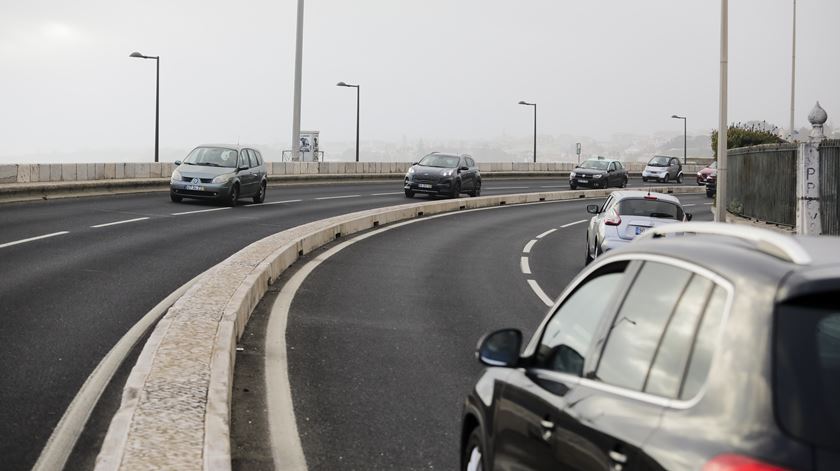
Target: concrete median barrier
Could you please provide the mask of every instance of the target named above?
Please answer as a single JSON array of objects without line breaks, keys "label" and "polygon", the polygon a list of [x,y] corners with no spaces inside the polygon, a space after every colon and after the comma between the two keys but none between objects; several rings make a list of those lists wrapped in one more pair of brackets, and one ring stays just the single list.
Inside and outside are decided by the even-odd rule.
[{"label": "concrete median barrier", "polygon": [[[233,374],[237,341],[242,334],[250,315],[272,282],[301,256],[331,242],[375,227],[409,219],[465,209],[606,196],[612,190],[585,190],[505,195],[415,203],[358,212],[317,221],[281,232],[251,244],[206,272],[173,304],[155,328],[143,349],[124,388],[121,406],[113,418],[96,463],[96,470],[163,469],[196,470],[229,470],[231,466],[229,436]],[[700,193],[699,187],[652,188],[677,193]]]}]

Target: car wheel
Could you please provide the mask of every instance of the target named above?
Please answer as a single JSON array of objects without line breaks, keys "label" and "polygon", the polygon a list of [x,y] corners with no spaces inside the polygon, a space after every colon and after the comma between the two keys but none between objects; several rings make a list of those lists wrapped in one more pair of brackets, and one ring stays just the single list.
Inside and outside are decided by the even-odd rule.
[{"label": "car wheel", "polygon": [[577,189],[577,185],[570,183],[570,188],[571,190],[575,190]]},{"label": "car wheel", "polygon": [[622,182],[621,187],[622,188],[626,188],[628,184],[628,179],[629,178],[625,177]]},{"label": "car wheel", "polygon": [[484,448],[481,442],[480,431],[479,427],[475,427],[471,433],[464,451],[464,455],[462,459],[462,471],[484,471]]},{"label": "car wheel", "polygon": [[257,194],[253,196],[253,202],[256,204],[260,204],[264,202],[266,194],[266,183],[262,182],[260,186],[260,188]]},{"label": "car wheel", "polygon": [[474,189],[471,194],[472,197],[476,197],[480,196],[481,192],[481,182],[479,181]]},{"label": "car wheel", "polygon": [[173,192],[170,192],[170,197],[172,202],[179,203],[183,200],[183,197],[177,195]]},{"label": "car wheel", "polygon": [[414,196],[414,192],[410,190],[405,190],[405,197],[408,198],[413,198]]},{"label": "car wheel", "polygon": [[460,181],[455,181],[453,189],[450,195],[451,198],[458,198],[461,192],[461,185]]},{"label": "car wheel", "polygon": [[669,183],[670,177],[670,175],[668,174],[666,174],[663,180],[663,183]]},{"label": "car wheel", "polygon": [[586,243],[585,254],[585,265],[587,265],[592,262],[593,259],[590,253],[589,246],[590,248],[588,235],[587,233]]},{"label": "car wheel", "polygon": [[682,182],[682,174],[678,174],[676,178],[676,182],[677,184],[681,184]]},{"label": "car wheel", "polygon": [[227,204],[232,207],[237,205],[238,200],[239,196],[239,186],[238,184],[234,184],[231,189],[228,199]]}]

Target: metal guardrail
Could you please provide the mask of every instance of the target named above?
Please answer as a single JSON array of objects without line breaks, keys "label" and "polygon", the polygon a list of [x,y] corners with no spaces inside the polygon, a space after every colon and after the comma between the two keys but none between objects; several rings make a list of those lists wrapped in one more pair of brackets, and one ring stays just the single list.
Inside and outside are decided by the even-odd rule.
[{"label": "metal guardrail", "polygon": [[731,149],[728,154],[728,190],[726,208],[732,213],[742,216],[782,225],[795,226],[796,220],[796,182],[797,146],[793,144],[769,144],[742,148]]},{"label": "metal guardrail", "polygon": [[822,233],[826,235],[840,236],[840,230],[840,185],[840,139],[826,140],[821,143],[819,148],[820,158],[820,205]]}]

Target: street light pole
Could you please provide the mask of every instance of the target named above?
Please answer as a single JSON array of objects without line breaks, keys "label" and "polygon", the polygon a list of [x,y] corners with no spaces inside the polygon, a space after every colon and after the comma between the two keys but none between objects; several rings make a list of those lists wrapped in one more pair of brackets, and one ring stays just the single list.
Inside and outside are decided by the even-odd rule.
[{"label": "street light pole", "polygon": [[356,118],[356,147],[355,158],[356,162],[359,162],[359,133],[360,101],[360,85],[356,85],[348,84],[344,82],[340,82],[336,85],[342,87],[356,88],[357,95]]},{"label": "street light pole", "polygon": [[796,48],[796,0],[793,0],[793,24],[792,57],[791,95],[790,112],[790,138],[792,142],[795,136],[794,125],[795,92]]},{"label": "street light pole", "polygon": [[536,163],[536,158],[537,154],[536,150],[537,146],[537,103],[528,103],[524,101],[520,101],[519,104],[521,105],[534,106],[534,127],[533,150],[533,162]]},{"label": "street light pole", "polygon": [[298,0],[297,13],[296,47],[295,62],[294,89],[292,143],[292,152],[291,159],[300,158],[300,136],[301,102],[302,59],[303,45],[304,7],[304,0]]},{"label": "street light pole", "polygon": [[676,115],[672,115],[672,118],[676,119],[680,119],[684,121],[684,160],[683,165],[687,165],[687,117],[683,117]]},{"label": "street light pole", "polygon": [[717,222],[726,222],[727,177],[728,130],[727,119],[728,97],[728,0],[721,0],[721,27],[720,32],[721,36],[720,49],[720,93],[718,139],[718,159],[716,201],[714,215]]},{"label": "street light pole", "polygon": [[159,162],[159,60],[159,56],[146,56],[138,52],[132,52],[129,57],[148,59],[154,59],[156,62],[156,99],[155,122],[155,149],[154,162]]}]

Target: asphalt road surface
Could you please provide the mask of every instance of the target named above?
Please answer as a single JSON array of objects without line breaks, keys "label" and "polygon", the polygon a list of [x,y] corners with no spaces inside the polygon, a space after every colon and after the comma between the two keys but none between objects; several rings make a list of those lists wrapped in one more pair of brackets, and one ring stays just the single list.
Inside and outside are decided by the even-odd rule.
[{"label": "asphalt road surface", "polygon": [[[464,212],[420,221],[383,232],[349,246],[326,260],[310,274],[294,298],[287,326],[288,365],[297,425],[309,470],[357,469],[455,469],[458,465],[461,404],[481,369],[473,354],[478,339],[485,332],[504,327],[520,328],[528,339],[548,309],[537,289],[553,300],[583,266],[586,223],[589,217],[584,208],[594,200],[577,200]],[[708,198],[701,196],[682,196],[681,200],[698,220],[712,220]],[[543,236],[524,254],[525,245],[539,236]],[[528,274],[524,272],[522,257],[528,257]]]}]

